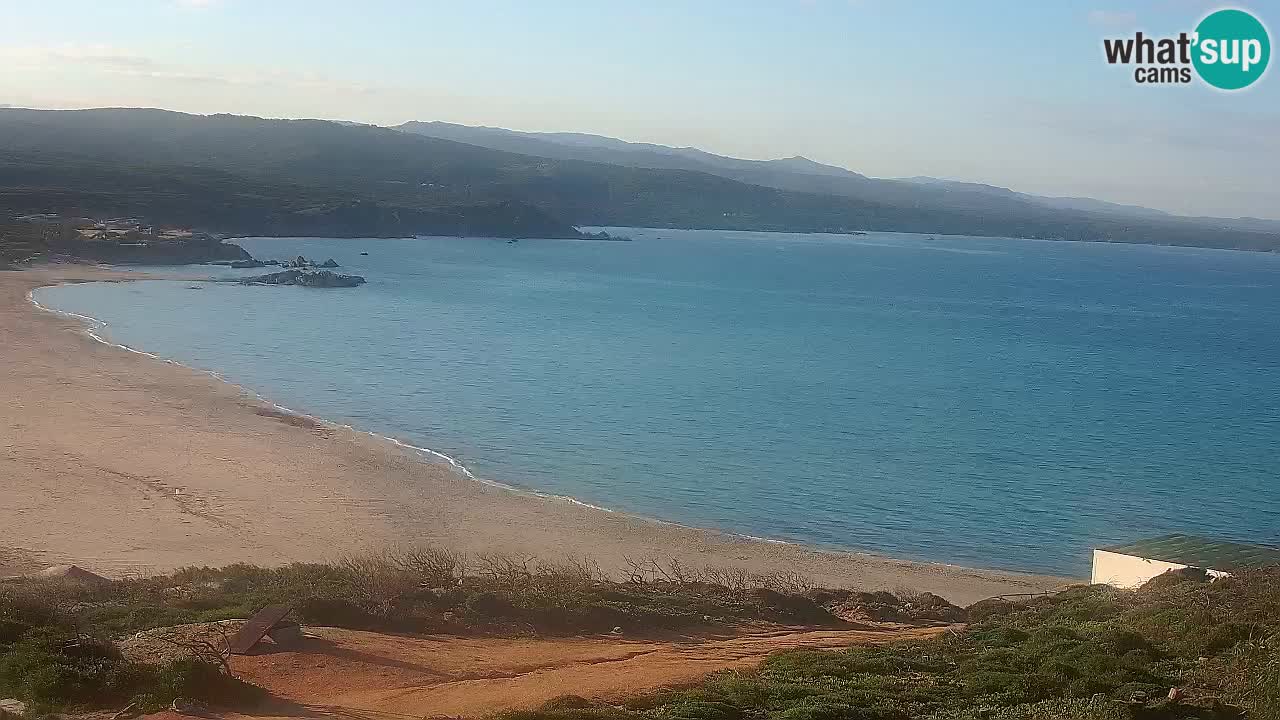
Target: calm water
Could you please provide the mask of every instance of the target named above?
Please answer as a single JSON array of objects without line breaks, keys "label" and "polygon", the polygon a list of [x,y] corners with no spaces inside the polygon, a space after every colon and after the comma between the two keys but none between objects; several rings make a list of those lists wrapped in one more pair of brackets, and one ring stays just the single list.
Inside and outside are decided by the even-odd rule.
[{"label": "calm water", "polygon": [[374,240],[249,240],[242,243],[258,257],[332,257],[371,282],[361,289],[325,291],[166,282],[70,286],[40,292],[41,303],[100,318],[113,340],[218,372],[284,405],[430,447],[457,458],[480,477],[648,516],[754,535],[964,564],[1086,575],[1091,546],[1170,531],[1193,531],[1257,542],[1280,541],[1280,256],[1203,250],[881,234],[856,237],[636,229],[632,243],[466,239]]}]

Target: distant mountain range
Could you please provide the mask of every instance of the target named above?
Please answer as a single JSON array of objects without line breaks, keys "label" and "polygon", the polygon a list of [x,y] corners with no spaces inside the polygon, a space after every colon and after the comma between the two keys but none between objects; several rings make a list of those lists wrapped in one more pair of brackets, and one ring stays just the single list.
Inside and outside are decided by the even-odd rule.
[{"label": "distant mountain range", "polygon": [[1018,192],[1002,187],[983,184],[941,179],[924,176],[916,176],[902,179],[908,182],[924,185],[947,187],[963,191],[1020,199],[1038,203],[1054,208],[1126,215],[1148,218],[1170,218],[1176,216],[1165,211],[1140,206],[1120,204],[1084,197],[1058,197],[1034,195]]},{"label": "distant mountain range", "polygon": [[592,162],[642,168],[691,170],[740,179],[760,180],[772,173],[842,177],[866,180],[864,176],[842,168],[822,164],[800,157],[763,161],[738,159],[709,153],[692,147],[678,148],[646,143],[634,143],[608,137],[579,133],[529,133],[498,128],[466,126],[440,122],[412,121],[393,128],[406,132],[539,157]]},{"label": "distant mountain range", "polygon": [[766,161],[746,160],[713,154],[693,147],[678,148],[646,143],[634,143],[603,136],[578,133],[537,133],[436,122],[411,121],[395,127],[402,131],[546,158],[585,160],[633,167],[693,170],[778,189],[835,194],[888,204],[924,207],[940,207],[997,212],[1027,212],[1027,205],[1147,220],[1153,219],[1191,222],[1210,229],[1231,228],[1250,231],[1280,232],[1280,221],[1250,218],[1185,217],[1154,209],[1081,197],[1050,197],[1017,192],[1004,187],[921,176],[889,179],[871,178],[845,168],[820,163],[801,156]]},{"label": "distant mountain range", "polygon": [[0,214],[49,212],[143,217],[155,222],[234,234],[358,236],[428,234],[516,237],[575,237],[579,226],[602,225],[830,232],[877,230],[1206,246],[1263,250],[1280,249],[1280,222],[1187,218],[1084,199],[1040,198],[990,186],[921,178],[880,180],[799,157],[768,161],[727,158],[695,149],[639,144],[584,134],[537,134],[435,123],[410,123],[394,129],[316,120],[275,120],[229,115],[200,116],[156,110],[118,109],[51,111],[0,109]]}]

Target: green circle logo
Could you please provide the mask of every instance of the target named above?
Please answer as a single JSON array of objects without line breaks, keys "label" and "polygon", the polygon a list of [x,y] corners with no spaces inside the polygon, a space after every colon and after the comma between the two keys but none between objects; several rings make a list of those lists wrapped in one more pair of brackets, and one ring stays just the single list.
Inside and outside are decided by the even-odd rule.
[{"label": "green circle logo", "polygon": [[1238,90],[1251,85],[1263,75],[1269,61],[1270,45],[1268,33],[1260,21],[1247,12],[1236,9],[1225,9],[1214,12],[1203,19],[1196,28],[1196,47],[1192,60],[1199,76],[1209,85],[1224,90]]}]

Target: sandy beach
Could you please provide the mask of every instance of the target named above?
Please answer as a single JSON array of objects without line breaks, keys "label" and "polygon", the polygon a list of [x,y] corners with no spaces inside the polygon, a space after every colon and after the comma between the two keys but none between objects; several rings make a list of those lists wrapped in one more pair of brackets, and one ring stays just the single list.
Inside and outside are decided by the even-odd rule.
[{"label": "sandy beach", "polygon": [[826,586],[926,590],[963,604],[997,594],[1035,592],[1064,585],[1069,579],[908,562],[866,554],[821,551],[797,545],[772,543],[655,522],[520,493],[474,481],[382,438],[281,413],[248,392],[198,371],[101,343],[88,336],[81,321],[38,309],[27,298],[32,289],[56,283],[138,277],[84,266],[56,266],[0,274],[0,393],[5,399],[0,415],[0,576],[58,563],[74,563],[106,575],[150,574],[188,565],[265,564],[334,559],[345,553],[388,546],[435,543],[471,552],[508,552],[546,557],[590,556],[609,572],[620,572],[628,558],[677,559],[691,565],[737,566],[756,571],[795,570]]}]

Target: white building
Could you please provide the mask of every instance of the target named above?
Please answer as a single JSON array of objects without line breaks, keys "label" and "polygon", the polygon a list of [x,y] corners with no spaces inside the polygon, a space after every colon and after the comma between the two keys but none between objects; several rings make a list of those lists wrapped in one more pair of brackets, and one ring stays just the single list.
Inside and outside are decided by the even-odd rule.
[{"label": "white building", "polygon": [[1212,578],[1224,577],[1244,569],[1274,565],[1280,565],[1280,548],[1276,548],[1207,539],[1188,535],[1174,534],[1128,544],[1095,549],[1093,555],[1092,584],[1109,584],[1121,588],[1135,588],[1166,571],[1190,568],[1202,569]]}]

